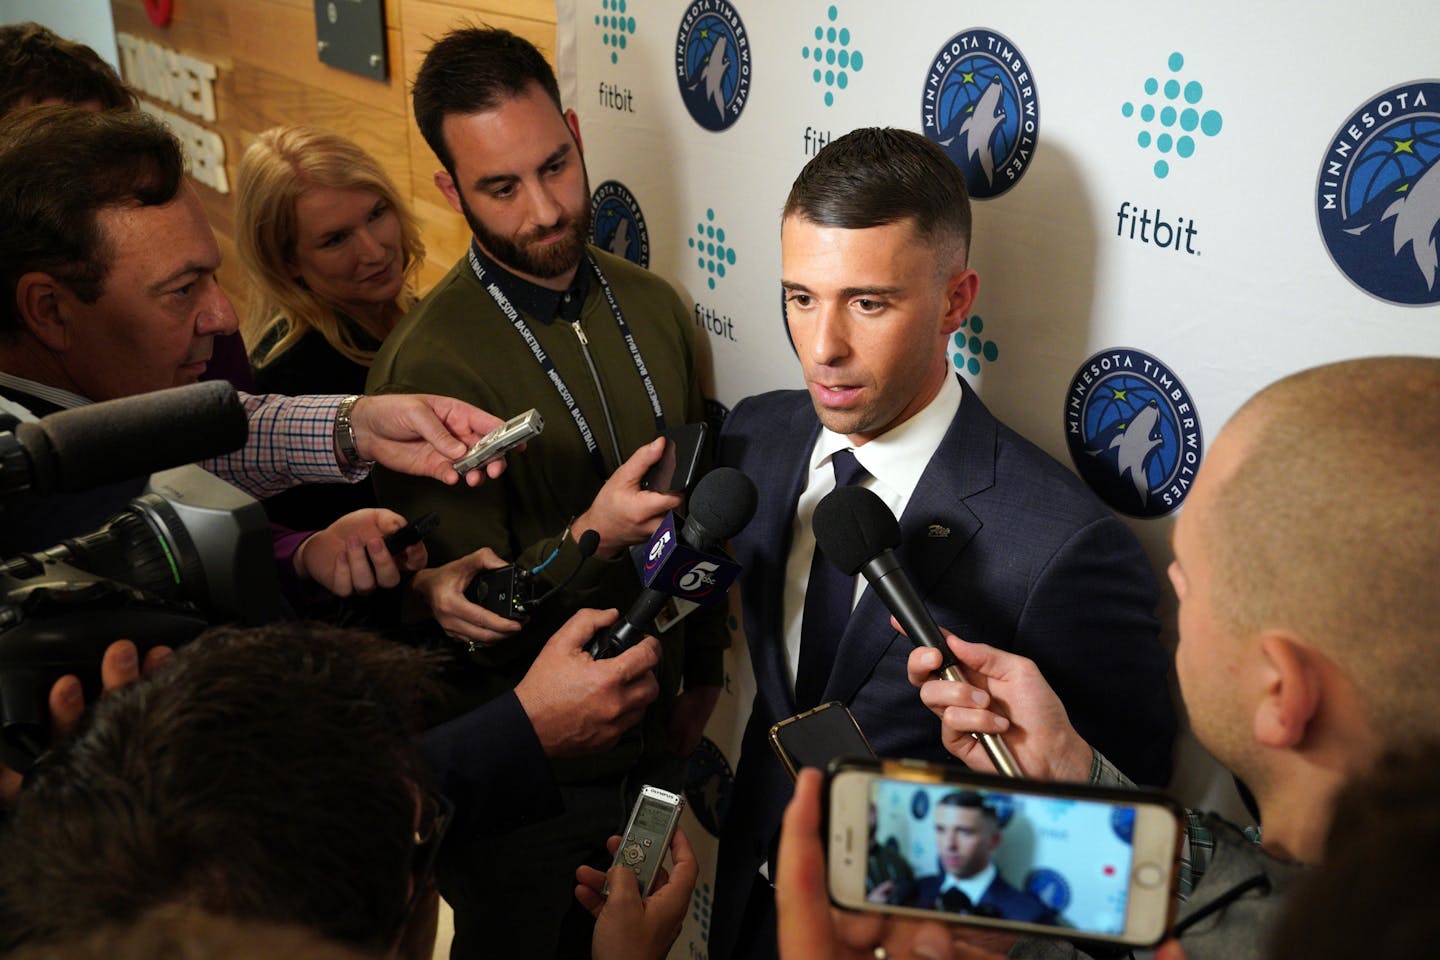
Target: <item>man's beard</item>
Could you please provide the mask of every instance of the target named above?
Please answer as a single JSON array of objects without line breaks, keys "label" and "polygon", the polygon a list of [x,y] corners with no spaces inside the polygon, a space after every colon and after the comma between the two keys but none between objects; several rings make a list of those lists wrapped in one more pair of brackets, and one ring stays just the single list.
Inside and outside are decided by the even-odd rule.
[{"label": "man's beard", "polygon": [[[565,216],[558,224],[516,240],[491,231],[473,212],[462,194],[460,198],[462,211],[478,243],[496,261],[514,272],[544,279],[557,277],[576,268],[584,254],[591,228],[588,177],[585,186],[587,200],[576,217]],[[543,246],[532,246],[537,237],[552,233],[556,228],[566,232],[563,238]]]}]

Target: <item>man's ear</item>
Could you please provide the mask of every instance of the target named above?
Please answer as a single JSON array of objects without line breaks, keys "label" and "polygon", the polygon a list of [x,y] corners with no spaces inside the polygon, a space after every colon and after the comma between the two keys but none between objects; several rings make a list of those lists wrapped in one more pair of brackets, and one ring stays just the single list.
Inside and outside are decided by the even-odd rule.
[{"label": "man's ear", "polygon": [[965,267],[957,267],[946,280],[945,293],[945,312],[942,323],[942,332],[947,336],[954,333],[969,316],[978,293],[979,280],[975,271]]},{"label": "man's ear", "polygon": [[452,177],[444,168],[434,172],[433,180],[438,189],[455,212],[464,214],[460,196],[456,183]]},{"label": "man's ear", "polygon": [[60,352],[69,348],[72,333],[65,321],[61,299],[66,293],[58,280],[43,272],[30,272],[21,276],[17,282],[16,303],[21,322],[28,331],[50,350]]},{"label": "man's ear", "polygon": [[1291,634],[1276,631],[1263,634],[1259,640],[1263,686],[1254,718],[1254,734],[1257,744],[1276,749],[1291,749],[1301,744],[1321,704],[1326,663],[1323,655]]},{"label": "man's ear", "polygon": [[564,117],[567,125],[575,141],[578,150],[583,157],[584,150],[580,130],[578,116],[573,109],[568,109],[564,111]]}]

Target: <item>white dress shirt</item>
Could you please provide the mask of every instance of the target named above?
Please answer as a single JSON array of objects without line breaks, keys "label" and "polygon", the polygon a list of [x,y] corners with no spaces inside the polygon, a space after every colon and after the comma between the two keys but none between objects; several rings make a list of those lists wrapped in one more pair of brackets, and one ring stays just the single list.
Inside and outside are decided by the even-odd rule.
[{"label": "white dress shirt", "polygon": [[[806,483],[799,498],[791,533],[791,544],[786,566],[783,605],[783,628],[792,690],[800,656],[802,618],[815,544],[812,521],[816,505],[836,487],[831,458],[842,449],[850,449],[869,475],[858,483],[878,495],[898,518],[903,514],[922,474],[956,416],[963,393],[956,377],[949,373],[933,401],[909,419],[857,448],[846,437],[823,427],[810,454]],[[868,583],[857,575],[852,600],[852,611]]]}]

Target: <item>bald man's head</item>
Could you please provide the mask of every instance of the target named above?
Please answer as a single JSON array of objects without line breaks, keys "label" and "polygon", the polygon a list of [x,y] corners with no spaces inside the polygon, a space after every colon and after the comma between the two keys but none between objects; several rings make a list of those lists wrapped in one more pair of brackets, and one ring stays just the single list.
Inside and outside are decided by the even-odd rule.
[{"label": "bald man's head", "polygon": [[1246,404],[1225,429],[1238,454],[1234,468],[1221,479],[1202,535],[1214,559],[1218,615],[1235,636],[1252,636],[1266,629],[1290,630],[1337,661],[1361,693],[1376,731],[1392,746],[1404,745],[1426,729],[1433,734],[1440,711],[1440,626],[1440,482],[1440,358],[1394,357],[1346,361],[1301,372],[1269,386]]}]

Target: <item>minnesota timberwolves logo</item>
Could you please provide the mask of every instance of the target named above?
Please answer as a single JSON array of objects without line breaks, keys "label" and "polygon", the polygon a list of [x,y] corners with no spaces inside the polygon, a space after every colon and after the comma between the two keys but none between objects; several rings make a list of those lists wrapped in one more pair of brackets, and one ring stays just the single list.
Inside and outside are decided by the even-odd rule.
[{"label": "minnesota timberwolves logo", "polygon": [[1058,871],[1043,867],[1032,870],[1026,875],[1023,886],[1025,890],[1056,912],[1063,912],[1070,904],[1072,897],[1071,886]]},{"label": "minnesota timberwolves logo", "polygon": [[736,123],[747,101],[751,77],[749,36],[737,12],[727,0],[693,0],[683,16],[676,42],[676,70],[681,96],[690,114],[701,126],[713,131],[721,131]]},{"label": "minnesota timberwolves logo", "polygon": [[606,180],[597,187],[592,197],[592,219],[593,241],[595,245],[648,269],[650,258],[650,250],[648,232],[642,212],[633,194],[620,181]]},{"label": "minnesota timberwolves logo", "polygon": [[1317,182],[1317,211],[1321,235],[1334,262],[1352,283],[1378,298],[1401,305],[1428,305],[1440,302],[1440,271],[1437,267],[1437,224],[1440,220],[1440,80],[1422,80],[1396,86],[1369,100],[1340,126],[1324,158]]},{"label": "minnesota timberwolves logo", "polygon": [[997,197],[1015,184],[1027,169],[1035,148],[1039,119],[1036,85],[1029,65],[1008,38],[989,30],[973,29],[958,33],[942,46],[929,69],[922,101],[923,133],[941,146],[963,172],[971,197],[978,199]]},{"label": "minnesota timberwolves logo", "polygon": [[700,744],[688,760],[683,791],[691,809],[699,823],[713,835],[718,836],[734,781],[732,770],[724,755],[710,739],[702,737]]},{"label": "minnesota timberwolves logo", "polygon": [[1117,511],[1141,518],[1159,517],[1174,511],[1187,495],[1202,456],[1203,444],[1200,422],[1189,393],[1175,375],[1157,359],[1141,351],[1121,348],[1099,352],[1083,363],[1072,380],[1067,395],[1065,417],[1067,444],[1078,473],[1101,498]]}]

